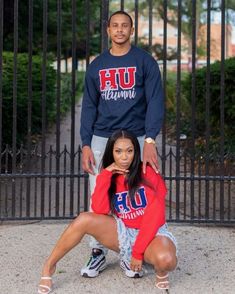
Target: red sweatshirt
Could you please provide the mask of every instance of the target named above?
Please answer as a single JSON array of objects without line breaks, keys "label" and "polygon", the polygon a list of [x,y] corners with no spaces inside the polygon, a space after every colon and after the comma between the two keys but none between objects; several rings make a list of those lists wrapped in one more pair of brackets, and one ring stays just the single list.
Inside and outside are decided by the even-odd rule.
[{"label": "red sweatshirt", "polygon": [[[152,187],[145,184],[142,184],[135,195],[135,199],[131,203],[128,193],[128,189],[123,175],[118,175],[116,181],[115,208],[115,213],[124,223],[129,228],[140,229],[132,249],[132,256],[137,259],[142,260],[145,250],[156,234],[160,226],[162,226],[165,222],[165,198],[167,190],[164,182],[161,176],[155,173],[151,167],[147,166],[146,173],[143,177]],[[110,214],[110,208],[108,191],[113,173],[105,169],[97,176],[95,191],[92,196],[92,202],[91,206],[93,211],[98,214]]]}]

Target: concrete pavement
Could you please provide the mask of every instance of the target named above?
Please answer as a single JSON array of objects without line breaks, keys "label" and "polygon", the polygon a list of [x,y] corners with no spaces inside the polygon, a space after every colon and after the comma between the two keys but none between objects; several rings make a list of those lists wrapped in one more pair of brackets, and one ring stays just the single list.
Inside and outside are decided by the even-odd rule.
[{"label": "concrete pavement", "polygon": [[[215,293],[222,294],[230,294],[235,293],[235,227],[226,227],[179,225],[170,224],[170,229],[177,238],[179,247],[179,262],[176,270],[170,274],[171,294],[205,294]],[[40,222],[13,224],[7,225],[3,223],[0,227],[0,246],[1,250],[0,259],[0,266],[1,270],[0,279],[0,294],[37,294],[37,286],[43,261],[49,253],[59,236],[67,225],[69,221],[42,221]],[[130,279],[124,276],[124,275],[119,267],[117,254],[110,251],[107,257],[109,266],[98,278],[92,279],[87,279],[80,276],[80,268],[86,261],[89,255],[88,238],[86,237],[78,246],[67,255],[64,258],[57,266],[57,270],[53,280],[55,285],[55,289],[53,293],[60,294],[80,294],[93,293],[104,294],[108,293],[117,294],[127,294],[144,293],[149,294],[156,293],[160,293],[154,286],[154,274],[152,268],[147,268],[147,272],[142,279]]]}]

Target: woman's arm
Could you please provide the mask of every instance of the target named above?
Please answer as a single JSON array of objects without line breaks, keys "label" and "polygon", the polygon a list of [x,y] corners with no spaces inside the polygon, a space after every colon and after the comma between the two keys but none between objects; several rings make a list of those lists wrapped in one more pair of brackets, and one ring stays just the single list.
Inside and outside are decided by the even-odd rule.
[{"label": "woman's arm", "polygon": [[160,175],[156,174],[152,176],[156,179],[153,181],[152,177],[148,180],[155,184],[156,188],[157,188],[156,192],[153,192],[152,198],[150,202],[147,194],[148,202],[142,221],[135,243],[132,250],[132,256],[135,258],[140,260],[143,259],[144,252],[151,241],[152,241],[158,230],[165,222],[165,198],[167,190],[164,182]]},{"label": "woman's arm", "polygon": [[129,172],[128,171],[119,167],[114,163],[111,164],[111,165],[102,170],[102,172],[97,176],[95,188],[93,195],[92,193],[91,202],[91,207],[94,212],[100,214],[108,214],[110,211],[110,202],[108,192],[111,183],[111,179],[113,174],[120,174],[124,175]]},{"label": "woman's arm", "polygon": [[105,169],[103,169],[101,173],[97,176],[96,181],[96,183],[94,191],[91,197],[91,207],[94,212],[98,214],[107,214],[110,212],[110,208],[108,192],[110,185],[112,176],[112,172],[109,171]]}]

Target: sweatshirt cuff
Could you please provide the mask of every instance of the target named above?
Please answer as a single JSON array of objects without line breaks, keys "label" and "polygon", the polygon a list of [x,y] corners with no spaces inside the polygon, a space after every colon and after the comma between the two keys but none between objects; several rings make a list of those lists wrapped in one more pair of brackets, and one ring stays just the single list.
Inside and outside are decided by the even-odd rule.
[{"label": "sweatshirt cuff", "polygon": [[112,172],[107,170],[108,169],[103,169],[100,174],[107,176],[111,178],[113,174]]},{"label": "sweatshirt cuff", "polygon": [[87,143],[82,143],[82,148],[86,146],[92,147],[91,146],[91,144]]},{"label": "sweatshirt cuff", "polygon": [[86,139],[82,140],[82,147],[87,146],[91,147],[91,139]]},{"label": "sweatshirt cuff", "polygon": [[132,255],[135,259],[142,260],[144,259],[144,254],[138,253],[134,251],[133,250]]},{"label": "sweatshirt cuff", "polygon": [[155,140],[160,131],[161,130],[158,131],[157,129],[155,132],[151,131],[146,131],[145,134],[145,138],[148,138],[149,137]]}]

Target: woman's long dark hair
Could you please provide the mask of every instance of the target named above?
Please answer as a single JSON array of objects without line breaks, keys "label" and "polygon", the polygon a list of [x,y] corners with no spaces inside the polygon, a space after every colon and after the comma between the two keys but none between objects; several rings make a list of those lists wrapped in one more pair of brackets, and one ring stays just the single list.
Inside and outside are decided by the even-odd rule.
[{"label": "woman's long dark hair", "polygon": [[[121,138],[130,139],[134,147],[134,157],[132,162],[129,168],[129,172],[126,178],[126,182],[128,186],[129,192],[129,196],[131,200],[133,199],[135,194],[139,187],[140,183],[142,180],[142,166],[141,161],[140,146],[137,138],[129,132],[124,130],[119,130],[114,132],[108,140],[106,146],[103,157],[101,163],[101,168],[105,168],[112,164],[114,161],[113,153],[114,145],[117,140]],[[110,206],[113,213],[114,210],[114,196],[116,192],[116,180],[117,174],[112,176],[111,183],[109,190]]]}]

